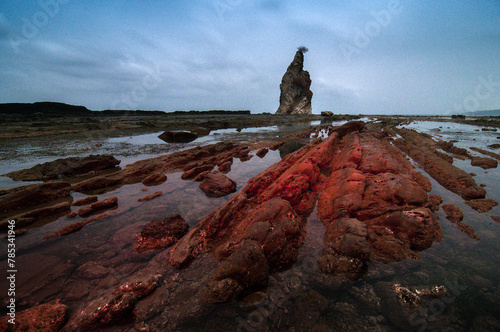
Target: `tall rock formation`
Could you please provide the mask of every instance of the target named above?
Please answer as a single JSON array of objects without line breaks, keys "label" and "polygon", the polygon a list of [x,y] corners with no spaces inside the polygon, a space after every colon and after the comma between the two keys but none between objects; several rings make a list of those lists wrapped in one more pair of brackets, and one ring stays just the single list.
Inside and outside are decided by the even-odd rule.
[{"label": "tall rock formation", "polygon": [[310,76],[308,72],[303,70],[304,54],[308,49],[304,47],[299,47],[292,62],[288,68],[282,79],[280,86],[281,91],[280,98],[280,105],[275,114],[312,114],[311,100],[314,93],[310,90],[311,82]]}]

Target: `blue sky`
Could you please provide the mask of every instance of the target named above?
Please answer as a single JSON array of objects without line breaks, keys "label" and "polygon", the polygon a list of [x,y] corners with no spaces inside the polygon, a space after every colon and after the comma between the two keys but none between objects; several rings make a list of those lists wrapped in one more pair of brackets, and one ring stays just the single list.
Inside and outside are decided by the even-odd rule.
[{"label": "blue sky", "polygon": [[329,110],[335,113],[368,114],[428,114],[447,115],[457,112],[500,108],[500,1],[315,1],[227,0],[159,1],[7,0],[0,3],[0,103],[17,102],[56,101],[85,106],[92,110],[115,109],[173,110],[248,109],[255,113],[276,111],[279,103],[279,83],[298,46],[306,45],[305,68],[312,75],[313,113]]}]

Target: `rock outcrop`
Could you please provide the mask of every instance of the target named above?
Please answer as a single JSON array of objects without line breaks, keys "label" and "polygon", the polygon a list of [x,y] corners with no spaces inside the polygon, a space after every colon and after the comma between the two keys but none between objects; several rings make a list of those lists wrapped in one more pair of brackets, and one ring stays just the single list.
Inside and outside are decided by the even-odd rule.
[{"label": "rock outcrop", "polygon": [[[330,135],[326,140],[318,139],[290,154],[250,180],[242,190],[203,219],[184,236],[170,251],[169,264],[181,268],[203,253],[212,252],[216,258],[224,262],[212,276],[203,298],[208,302],[220,302],[233,299],[248,289],[264,285],[268,271],[283,271],[296,262],[305,237],[305,225],[317,202],[317,215],[326,227],[323,255],[319,258],[319,267],[324,273],[341,274],[354,279],[362,277],[366,270],[368,261],[390,262],[418,256],[417,252],[430,247],[434,241],[441,241],[442,233],[435,215],[426,207],[429,203],[427,192],[431,187],[427,179],[417,172],[401,152],[390,144],[375,137],[377,133],[373,131],[363,132],[364,122],[353,122],[330,131]],[[257,279],[247,279],[248,271],[258,275]]]},{"label": "rock outcrop", "polygon": [[55,160],[55,161],[39,164],[31,168],[8,173],[6,176],[18,181],[33,181],[59,179],[91,172],[115,168],[120,162],[119,160],[109,155],[91,155],[87,157],[73,157]]},{"label": "rock outcrop", "polygon": [[312,109],[311,102],[313,94],[310,89],[311,81],[309,73],[303,70],[304,58],[304,53],[308,50],[302,47],[296,52],[296,53],[294,58],[283,77],[280,86],[281,93],[280,96],[280,105],[275,114],[312,114]]}]

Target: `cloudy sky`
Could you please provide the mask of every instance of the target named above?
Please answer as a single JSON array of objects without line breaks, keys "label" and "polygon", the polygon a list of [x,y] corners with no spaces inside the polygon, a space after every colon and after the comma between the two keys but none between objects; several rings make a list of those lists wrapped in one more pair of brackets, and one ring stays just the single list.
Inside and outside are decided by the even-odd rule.
[{"label": "cloudy sky", "polygon": [[0,103],[17,102],[56,101],[85,106],[92,110],[115,109],[173,110],[249,109],[253,112],[275,112],[279,103],[279,84],[299,45],[306,45],[305,68],[312,75],[313,113],[330,110],[336,113],[367,114],[448,114],[467,110],[500,109],[500,0],[456,1],[385,1],[205,0],[84,1],[80,0],[8,0],[0,3]]}]

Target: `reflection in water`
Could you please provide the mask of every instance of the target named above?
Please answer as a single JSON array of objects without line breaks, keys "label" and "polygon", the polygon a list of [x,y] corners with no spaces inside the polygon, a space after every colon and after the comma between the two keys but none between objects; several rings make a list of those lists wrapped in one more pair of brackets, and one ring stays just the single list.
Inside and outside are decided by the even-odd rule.
[{"label": "reflection in water", "polygon": [[[491,219],[491,215],[500,216],[500,206],[487,213],[479,213],[464,203],[463,199],[445,189],[432,179],[433,194],[441,195],[446,203],[457,204],[465,215],[464,222],[473,227],[481,241],[472,240],[447,220],[441,209],[437,213],[444,236],[443,240],[420,254],[420,260],[406,260],[390,264],[370,263],[368,276],[361,281],[351,282],[339,277],[326,276],[318,272],[316,260],[323,248],[324,227],[317,218],[316,210],[309,216],[305,241],[299,252],[299,259],[292,269],[271,274],[267,288],[256,292],[242,301],[219,306],[211,311],[194,301],[202,281],[218,264],[211,255],[196,260],[190,268],[177,270],[169,266],[166,260],[168,250],[139,253],[134,249],[137,235],[149,221],[180,214],[192,227],[213,210],[231,198],[234,194],[221,198],[207,198],[199,188],[199,182],[181,180],[180,173],[172,173],[164,184],[152,187],[136,184],[124,186],[99,196],[99,200],[114,196],[118,196],[118,207],[114,215],[86,226],[80,231],[61,238],[42,240],[45,236],[82,218],[71,219],[64,216],[48,224],[32,229],[25,235],[16,239],[18,274],[18,311],[57,298],[75,310],[81,305],[101,296],[143,271],[161,270],[165,280],[147,301],[151,307],[136,309],[150,327],[169,327],[174,317],[183,318],[184,327],[196,329],[210,329],[217,325],[220,329],[233,330],[239,327],[243,330],[286,329],[291,325],[299,329],[394,331],[396,316],[386,313],[397,310],[380,302],[382,282],[387,281],[414,286],[444,285],[449,293],[448,297],[426,302],[428,316],[415,316],[411,325],[415,330],[436,322],[459,331],[469,330],[474,325],[492,319],[500,310],[499,240],[500,225]],[[474,146],[483,148],[496,138],[497,133],[477,132],[477,127],[450,123],[419,122],[406,127],[417,128],[447,140],[458,140],[457,146],[467,148]],[[236,181],[238,192],[253,177],[306,143],[296,143],[283,146],[279,151],[270,151],[263,159],[256,156],[245,162],[235,159],[227,176]],[[467,172],[474,172],[476,183],[485,185],[489,198],[500,200],[500,188],[496,185],[500,176],[500,169],[485,170],[470,165],[470,161],[457,160],[453,163]],[[157,137],[159,133],[106,140],[103,145],[165,145]],[[239,133],[235,130],[219,130],[197,139],[204,144],[252,132],[250,128]],[[140,203],[138,199],[157,191],[163,191],[162,195],[150,201]],[[279,127],[258,128],[274,135],[287,130]],[[1,240],[0,247],[1,252],[7,252],[7,241]],[[79,193],[71,193],[75,201],[87,195]],[[143,159],[143,154],[126,160]],[[6,281],[2,278],[2,290]]]}]

